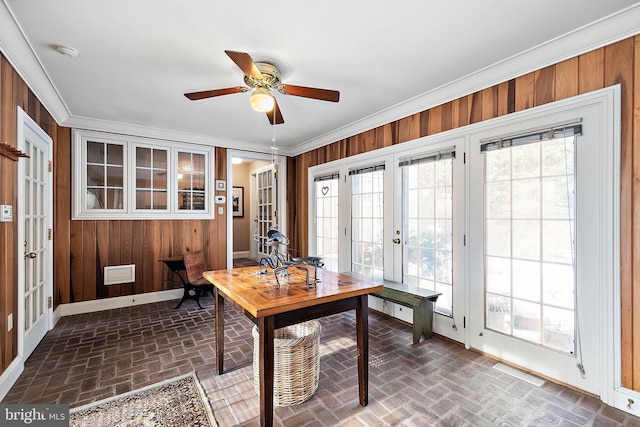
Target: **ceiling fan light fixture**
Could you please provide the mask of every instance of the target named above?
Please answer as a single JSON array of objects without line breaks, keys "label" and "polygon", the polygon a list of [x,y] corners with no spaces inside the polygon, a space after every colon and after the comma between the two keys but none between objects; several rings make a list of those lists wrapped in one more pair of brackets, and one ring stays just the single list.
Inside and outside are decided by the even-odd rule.
[{"label": "ceiling fan light fixture", "polygon": [[266,89],[262,88],[257,88],[253,93],[250,98],[250,102],[252,107],[255,111],[262,112],[268,112],[274,109],[275,100],[272,94]]}]

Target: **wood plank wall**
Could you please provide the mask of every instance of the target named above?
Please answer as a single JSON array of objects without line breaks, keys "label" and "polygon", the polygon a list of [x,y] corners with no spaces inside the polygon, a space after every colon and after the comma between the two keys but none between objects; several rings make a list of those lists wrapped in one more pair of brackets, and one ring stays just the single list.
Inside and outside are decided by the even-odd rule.
[{"label": "wood plank wall", "polygon": [[[16,219],[18,203],[17,181],[18,163],[0,155],[0,204],[7,204],[12,206],[14,210],[14,222],[0,223],[0,373],[4,371],[17,355],[17,315],[18,305],[17,296],[18,290],[17,273],[19,244],[17,237],[18,229]],[[52,117],[26,85],[4,56],[0,54],[0,141],[17,148],[17,111],[18,105],[46,131],[52,138],[54,147],[56,143],[58,127]],[[9,313],[14,313],[13,330],[8,332],[7,322]]]},{"label": "wood plank wall", "polygon": [[[181,220],[71,221],[71,130],[58,125],[6,59],[0,54],[0,141],[17,147],[17,106],[21,107],[52,137],[54,166],[53,178],[54,204],[53,208],[54,222],[54,308],[63,303],[86,301],[116,296],[124,296],[174,288],[164,283],[165,279],[176,280],[163,264],[156,262],[160,258],[200,249],[205,251],[210,269],[226,268],[226,215],[216,215],[215,220]],[[17,222],[0,223],[0,375],[17,356],[17,327],[7,333],[7,316],[14,312],[14,324],[17,323],[18,260]],[[16,214],[19,201],[17,190],[17,163],[0,155],[0,204],[11,204]],[[133,284],[102,286],[103,266],[136,263],[136,280]],[[215,179],[226,179],[226,149],[216,148]]]},{"label": "wood plank wall", "polygon": [[[55,240],[56,268],[54,272],[56,299],[59,303],[79,302],[117,296],[125,296],[176,288],[165,281],[181,282],[179,278],[168,270],[158,259],[180,255],[188,251],[204,250],[208,265],[212,269],[226,268],[226,215],[216,215],[215,220],[71,220],[70,194],[71,180],[71,141],[68,137],[64,142],[60,141],[54,163],[63,167],[54,167],[54,173],[58,181],[55,188],[60,190],[60,197],[56,198],[56,208],[59,215],[55,223]],[[103,286],[103,267],[122,264],[136,264],[136,279],[133,284]],[[216,148],[215,179],[226,179],[226,148]]]},{"label": "wood plank wall", "polygon": [[621,161],[621,271],[622,385],[640,392],[640,239],[635,236],[640,236],[640,148],[640,97],[640,36],[635,36],[579,56],[470,94],[446,103],[302,154],[289,160],[288,190],[290,247],[301,255],[306,255],[308,248],[308,168],[320,164],[460,127],[617,84],[622,86]]}]

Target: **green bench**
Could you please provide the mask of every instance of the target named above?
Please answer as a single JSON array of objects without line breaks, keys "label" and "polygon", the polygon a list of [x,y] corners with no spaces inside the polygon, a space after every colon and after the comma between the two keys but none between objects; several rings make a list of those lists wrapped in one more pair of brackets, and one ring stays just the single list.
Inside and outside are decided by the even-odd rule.
[{"label": "green bench", "polygon": [[395,282],[384,280],[383,282],[384,290],[372,293],[371,295],[413,309],[413,344],[419,343],[421,337],[428,339],[432,338],[433,312],[434,305],[441,293],[423,289]]}]

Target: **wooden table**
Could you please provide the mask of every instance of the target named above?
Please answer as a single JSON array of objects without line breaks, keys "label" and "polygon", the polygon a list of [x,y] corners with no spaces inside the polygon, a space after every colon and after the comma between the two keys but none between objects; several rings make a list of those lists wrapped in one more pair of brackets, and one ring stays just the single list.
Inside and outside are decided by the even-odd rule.
[{"label": "wooden table", "polygon": [[311,289],[307,289],[304,273],[293,268],[289,269],[290,276],[281,280],[282,285],[278,290],[275,278],[271,270],[265,275],[257,274],[261,267],[248,267],[234,269],[210,271],[202,275],[214,285],[216,333],[216,351],[218,374],[224,373],[224,300],[226,299],[242,308],[245,314],[257,325],[259,333],[260,411],[260,426],[273,426],[274,338],[274,330],[290,325],[354,309],[356,310],[356,335],[358,351],[358,363],[359,403],[363,406],[368,405],[368,293],[381,291],[383,286],[366,280],[319,269],[317,278],[321,281]]}]

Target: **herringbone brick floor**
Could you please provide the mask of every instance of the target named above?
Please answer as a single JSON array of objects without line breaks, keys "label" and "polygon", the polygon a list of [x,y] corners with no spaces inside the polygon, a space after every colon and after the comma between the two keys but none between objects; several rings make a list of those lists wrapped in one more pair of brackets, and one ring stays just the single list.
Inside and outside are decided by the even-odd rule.
[{"label": "herringbone brick floor", "polygon": [[[640,426],[640,420],[588,396],[548,382],[538,388],[493,369],[494,360],[437,337],[411,346],[411,327],[373,312],[369,318],[370,342],[370,380],[369,405],[365,408],[358,406],[355,330],[354,313],[344,313],[322,319],[320,378],[319,388],[311,399],[301,405],[275,408],[275,424],[281,426],[576,426]],[[202,299],[205,310],[198,310],[192,300],[185,302],[180,309],[174,310],[175,301],[164,302],[62,318],[54,329],[50,331],[26,363],[24,372],[2,403],[68,403],[73,407],[125,392],[188,372],[195,371],[207,393],[220,426],[253,426],[259,423],[259,399],[253,389],[251,322],[239,311],[230,307],[225,310],[226,342],[225,375],[215,374],[215,337],[212,297]]]}]

